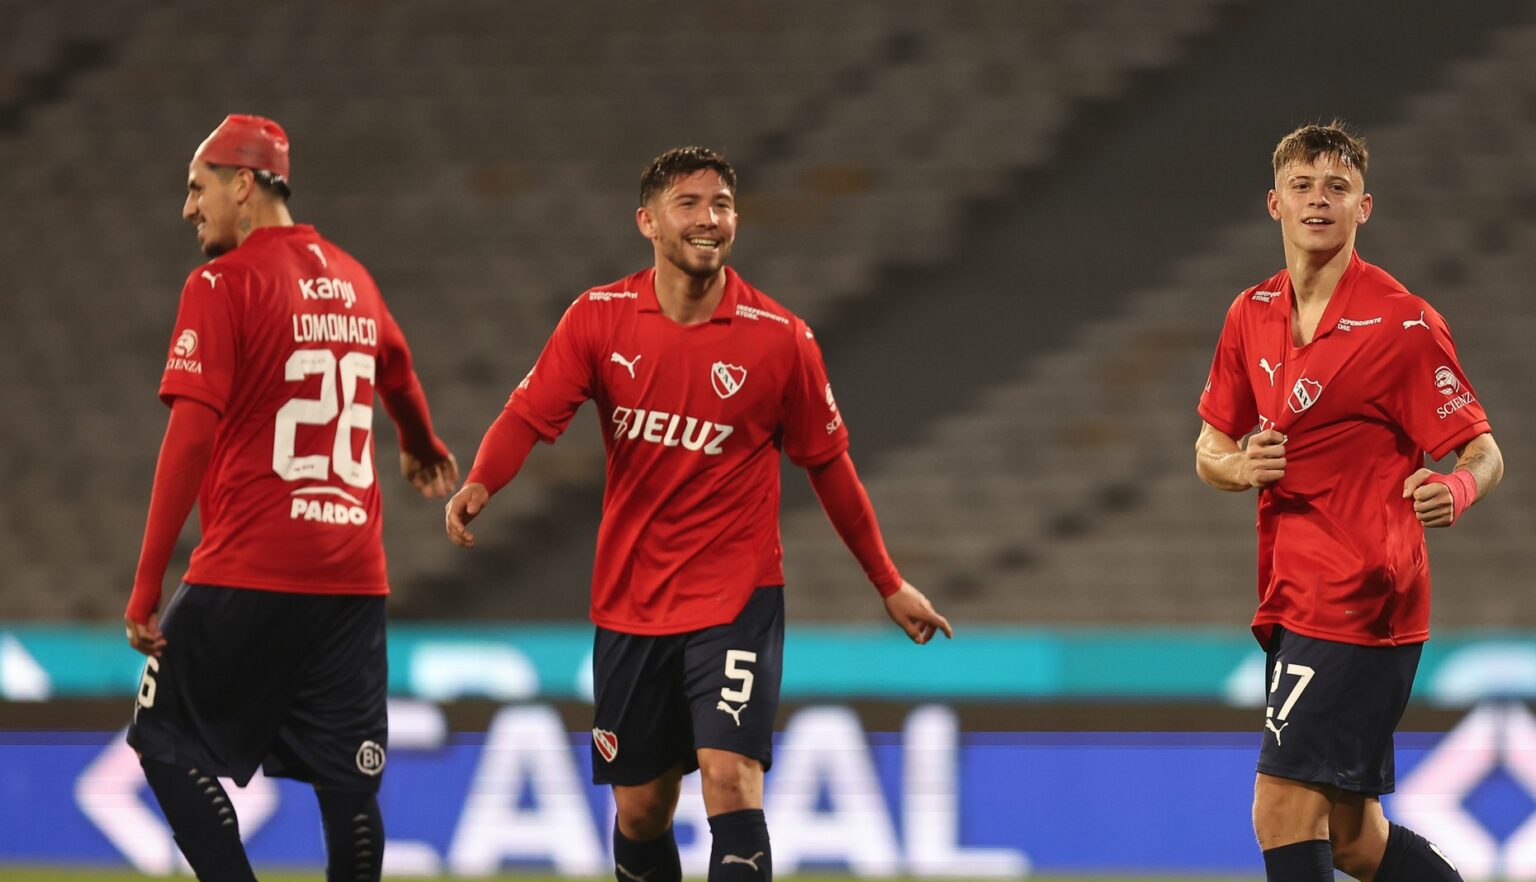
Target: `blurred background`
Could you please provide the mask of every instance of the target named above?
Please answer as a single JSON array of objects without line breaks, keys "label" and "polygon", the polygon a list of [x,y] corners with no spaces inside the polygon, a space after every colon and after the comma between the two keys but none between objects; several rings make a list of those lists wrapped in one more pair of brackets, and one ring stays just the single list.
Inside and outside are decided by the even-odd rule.
[{"label": "blurred background", "polygon": [[[292,210],[369,266],[411,343],[439,430],[467,470],[480,438],[574,296],[650,264],[650,249],[632,225],[640,172],[656,153],[689,142],[723,150],[741,175],[737,269],[815,328],[893,559],[958,628],[952,645],[906,647],[795,469],[786,462],[783,526],[790,625],[780,766],[770,777],[769,809],[780,873],[821,868],[858,874],[974,876],[1258,873],[1246,812],[1266,679],[1247,625],[1254,603],[1254,497],[1211,491],[1194,476],[1195,406],[1227,304],[1283,264],[1278,232],[1263,210],[1274,142],[1300,123],[1344,117],[1369,139],[1375,212],[1358,247],[1444,313],[1509,465],[1498,494],[1432,541],[1435,628],[1400,742],[1398,814],[1457,857],[1467,878],[1536,878],[1536,601],[1536,480],[1530,467],[1536,354],[1536,2],[1501,0],[1464,4],[1097,0],[585,4],[336,0],[221,7],[185,2],[0,2],[0,194],[12,217],[0,242],[0,461],[9,477],[0,524],[0,862],[89,864],[177,872],[168,838],[119,743],[140,669],[119,635],[166,411],[155,396],[182,279],[202,259],[180,211],[190,153],[227,112],[259,113],[279,120],[293,139]],[[442,537],[440,508],[385,480],[396,709],[386,800],[394,872],[467,874],[519,870],[605,875],[606,796],[586,787],[588,582],[602,487],[602,448],[590,406],[555,447],[540,446],[478,524],[479,548],[457,550]],[[303,789],[256,784],[241,815],[253,856],[271,865],[318,865],[321,840]],[[380,473],[393,467],[394,433],[380,416]],[[173,579],[197,541],[194,518],[179,544]],[[1188,829],[1211,831],[1205,850],[1184,848]]]}]

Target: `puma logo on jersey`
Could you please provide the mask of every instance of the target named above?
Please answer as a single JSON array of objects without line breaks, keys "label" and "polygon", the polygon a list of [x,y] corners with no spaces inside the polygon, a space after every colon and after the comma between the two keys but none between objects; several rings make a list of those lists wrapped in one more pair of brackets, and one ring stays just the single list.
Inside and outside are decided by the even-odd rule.
[{"label": "puma logo on jersey", "polygon": [[328,262],[322,250],[318,244],[312,243],[308,243],[305,247],[314,253],[321,263],[323,268],[328,268]]},{"label": "puma logo on jersey", "polygon": [[1275,383],[1275,373],[1281,366],[1283,362],[1278,362],[1272,366],[1268,363],[1267,358],[1261,357],[1259,361],[1260,367],[1265,370],[1269,377],[1271,388]]},{"label": "puma logo on jersey", "polygon": [[223,273],[212,273],[206,270],[201,272],[201,276],[209,282],[211,288],[216,288],[217,283]]},{"label": "puma logo on jersey", "polygon": [[1265,727],[1269,732],[1273,733],[1276,739],[1277,746],[1281,746],[1281,731],[1290,724],[1287,722],[1282,723],[1278,728],[1274,725],[1273,719],[1265,719]]},{"label": "puma logo on jersey", "polygon": [[717,701],[717,709],[726,712],[732,717],[738,727],[741,726],[740,713],[744,711],[748,702],[743,702],[739,707],[733,708],[724,700]]},{"label": "puma logo on jersey", "polygon": [[636,364],[643,355],[638,354],[631,359],[627,360],[616,351],[611,354],[610,362],[619,364],[625,367],[632,379],[636,378],[635,370]]},{"label": "puma logo on jersey", "polygon": [[1423,326],[1427,331],[1428,327],[1425,317],[1425,312],[1421,310],[1419,318],[1416,320],[1403,321],[1402,324],[1404,330],[1408,329],[1414,326]]},{"label": "puma logo on jersey", "polygon": [[734,427],[716,424],[711,421],[666,412],[617,406],[612,414],[613,432],[612,437],[616,440],[640,440],[668,447],[679,447],[708,455],[720,455],[723,451],[723,442],[735,432]]},{"label": "puma logo on jersey", "polygon": [[727,854],[722,857],[721,866],[736,863],[748,865],[755,871],[761,872],[756,862],[766,853],[762,851],[758,851],[749,858],[742,857],[737,855]]}]

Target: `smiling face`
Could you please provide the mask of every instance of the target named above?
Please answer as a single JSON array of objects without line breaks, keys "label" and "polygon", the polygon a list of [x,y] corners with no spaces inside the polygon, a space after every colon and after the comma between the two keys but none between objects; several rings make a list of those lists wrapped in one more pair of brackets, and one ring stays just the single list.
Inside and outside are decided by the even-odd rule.
[{"label": "smiling face", "polygon": [[1327,257],[1353,245],[1357,227],[1369,219],[1373,199],[1365,190],[1362,174],[1338,154],[1324,153],[1311,160],[1300,158],[1287,163],[1277,170],[1274,189],[1268,193],[1268,208],[1271,217],[1280,223],[1287,249]]},{"label": "smiling face", "polygon": [[249,172],[243,169],[228,174],[222,173],[201,160],[194,160],[190,165],[187,185],[188,191],[183,210],[183,218],[195,225],[199,246],[208,257],[216,257],[234,249],[240,242],[239,220],[241,204],[249,194],[251,180]]},{"label": "smiling face", "polygon": [[659,262],[664,259],[689,276],[700,279],[711,278],[722,270],[730,254],[737,227],[734,192],[718,172],[712,168],[675,176],[666,186],[652,196],[637,210],[637,223],[643,235],[652,241]]}]

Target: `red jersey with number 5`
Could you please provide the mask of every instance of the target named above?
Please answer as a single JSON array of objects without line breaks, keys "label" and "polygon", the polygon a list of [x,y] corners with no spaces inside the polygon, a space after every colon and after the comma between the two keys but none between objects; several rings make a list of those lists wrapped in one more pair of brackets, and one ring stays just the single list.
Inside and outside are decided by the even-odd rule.
[{"label": "red jersey with number 5", "polygon": [[1382,270],[1354,256],[1337,285],[1309,345],[1295,346],[1291,330],[1293,288],[1287,270],[1240,294],[1229,309],[1198,412],[1206,422],[1237,440],[1255,428],[1275,429],[1287,436],[1285,473],[1279,482],[1260,491],[1258,504],[1259,606],[1252,623],[1255,636],[1267,646],[1274,625],[1311,637],[1361,645],[1396,645],[1428,639],[1430,587],[1424,531],[1402,489],[1406,479],[1424,464],[1425,452],[1436,460],[1490,429],[1484,410],[1463,373],[1445,320],[1431,307]]},{"label": "red jersey with number 5", "polygon": [[511,396],[507,407],[527,421],[546,442],[556,439],[585,399],[595,400],[607,453],[606,483],[593,578],[591,619],[600,626],[637,635],[678,633],[730,622],[741,611],[755,587],[783,584],[779,528],[780,448],[799,466],[815,466],[844,454],[849,442],[814,337],[805,323],[727,268],[724,295],[708,322],[683,326],[661,313],[651,269],[584,293],[569,307],[529,375]]},{"label": "red jersey with number 5", "polygon": [[375,391],[404,388],[414,380],[409,352],[370,275],[357,261],[306,225],[257,228],[239,247],[192,271],[183,288],[176,326],[159,393],[167,404],[179,397],[195,398],[221,414],[210,464],[198,497],[202,539],[193,553],[185,581],[245,588],[320,594],[388,594],[372,436]]}]

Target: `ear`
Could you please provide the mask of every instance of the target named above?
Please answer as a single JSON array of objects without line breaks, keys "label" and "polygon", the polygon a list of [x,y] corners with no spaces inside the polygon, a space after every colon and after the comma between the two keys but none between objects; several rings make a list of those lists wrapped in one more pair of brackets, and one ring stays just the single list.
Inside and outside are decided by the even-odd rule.
[{"label": "ear", "polygon": [[242,205],[248,201],[256,189],[253,172],[246,168],[241,168],[236,170],[235,174],[231,181],[232,195],[235,202]]},{"label": "ear", "polygon": [[1272,189],[1268,191],[1266,202],[1269,215],[1273,220],[1279,221],[1280,217],[1278,197],[1276,190]]},{"label": "ear", "polygon": [[1366,223],[1371,215],[1373,207],[1373,196],[1369,193],[1365,193],[1361,199],[1357,215],[1358,218],[1357,223],[1362,224]]},{"label": "ear", "polygon": [[648,206],[643,205],[636,209],[635,219],[639,232],[646,238],[652,240],[656,239],[658,234],[658,226],[655,218]]}]

